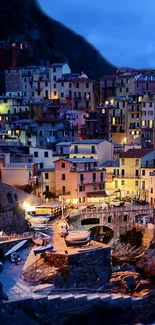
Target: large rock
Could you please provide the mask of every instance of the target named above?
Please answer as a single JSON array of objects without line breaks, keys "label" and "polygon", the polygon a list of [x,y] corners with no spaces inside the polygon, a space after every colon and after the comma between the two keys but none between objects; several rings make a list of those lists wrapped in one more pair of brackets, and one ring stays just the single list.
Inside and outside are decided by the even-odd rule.
[{"label": "large rock", "polygon": [[138,261],[136,264],[136,269],[145,276],[149,276],[154,277],[155,275],[155,249],[149,249]]},{"label": "large rock", "polygon": [[128,271],[124,271],[126,272],[114,272],[107,285],[106,286],[106,291],[112,293],[116,293],[120,292],[123,293],[127,293],[131,292],[136,289],[141,280],[139,273]]}]

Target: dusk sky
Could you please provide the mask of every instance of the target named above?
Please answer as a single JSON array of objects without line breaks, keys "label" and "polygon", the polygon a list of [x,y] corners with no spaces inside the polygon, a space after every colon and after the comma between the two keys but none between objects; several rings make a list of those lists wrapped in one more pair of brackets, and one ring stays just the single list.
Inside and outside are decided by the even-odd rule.
[{"label": "dusk sky", "polygon": [[131,0],[127,1],[121,0],[93,0],[64,0],[60,1],[46,0],[38,0],[42,8],[48,15],[61,22],[83,36],[97,48],[101,52],[104,57],[117,66],[127,66],[135,68],[140,68],[155,67],[155,18],[155,0]]}]

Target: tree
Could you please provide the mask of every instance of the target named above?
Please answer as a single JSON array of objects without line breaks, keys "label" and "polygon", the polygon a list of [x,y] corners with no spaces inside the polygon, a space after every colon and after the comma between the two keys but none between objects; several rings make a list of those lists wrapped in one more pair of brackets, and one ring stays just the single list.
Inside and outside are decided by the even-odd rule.
[{"label": "tree", "polygon": [[29,184],[28,184],[23,187],[23,191],[29,194],[31,194],[33,191],[33,187]]},{"label": "tree", "polygon": [[57,195],[56,194],[49,191],[44,191],[43,194],[45,196],[45,200],[48,199],[49,199],[50,202],[50,199],[56,199],[57,197]]}]

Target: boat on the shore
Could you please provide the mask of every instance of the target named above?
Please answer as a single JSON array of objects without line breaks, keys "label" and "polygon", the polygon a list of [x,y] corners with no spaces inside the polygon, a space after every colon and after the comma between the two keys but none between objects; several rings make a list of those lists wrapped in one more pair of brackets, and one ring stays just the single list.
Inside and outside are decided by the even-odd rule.
[{"label": "boat on the shore", "polygon": [[43,246],[47,246],[45,245],[49,244],[50,238],[50,236],[42,232],[38,231],[39,232],[36,232],[32,238],[32,240],[36,245]]},{"label": "boat on the shore", "polygon": [[42,224],[47,223],[53,219],[53,216],[44,214],[40,214],[36,215],[29,215],[27,218],[28,221],[32,224]]},{"label": "boat on the shore", "polygon": [[52,244],[49,244],[45,246],[41,246],[35,249],[34,248],[34,253],[35,257],[37,254],[41,254],[46,252],[47,251],[51,251],[54,247],[53,248]]},{"label": "boat on the shore", "polygon": [[65,239],[65,241],[68,246],[81,245],[88,244],[86,243],[90,242],[90,232],[88,231],[75,231],[73,232],[69,232]]},{"label": "boat on the shore", "polygon": [[5,256],[8,256],[20,249],[27,241],[28,240],[23,240],[21,241],[14,246],[6,253],[5,252]]}]

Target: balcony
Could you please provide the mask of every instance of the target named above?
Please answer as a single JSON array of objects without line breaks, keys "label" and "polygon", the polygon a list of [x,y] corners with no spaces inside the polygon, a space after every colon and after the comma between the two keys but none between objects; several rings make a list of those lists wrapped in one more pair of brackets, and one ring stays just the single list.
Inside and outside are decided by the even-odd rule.
[{"label": "balcony", "polygon": [[89,172],[92,171],[90,172],[95,171],[103,171],[106,169],[103,167],[85,167],[81,168],[75,167],[71,167],[70,171],[75,172],[75,171],[78,172]]},{"label": "balcony", "polygon": [[76,100],[81,100],[83,98],[80,96],[75,96],[74,94],[73,99]]},{"label": "balcony", "polygon": [[91,184],[93,185],[97,184],[95,185],[105,183],[105,180],[98,180],[96,179],[92,180],[94,179],[91,180],[87,179],[89,180],[85,179],[82,179],[84,180],[79,180],[79,185],[85,185],[89,184],[87,185]]},{"label": "balcony", "polygon": [[129,176],[131,175],[128,176],[124,175],[117,175],[113,174],[114,179],[115,178],[124,179],[122,180],[127,179],[141,179],[141,175],[136,175],[138,176],[134,175]]}]

